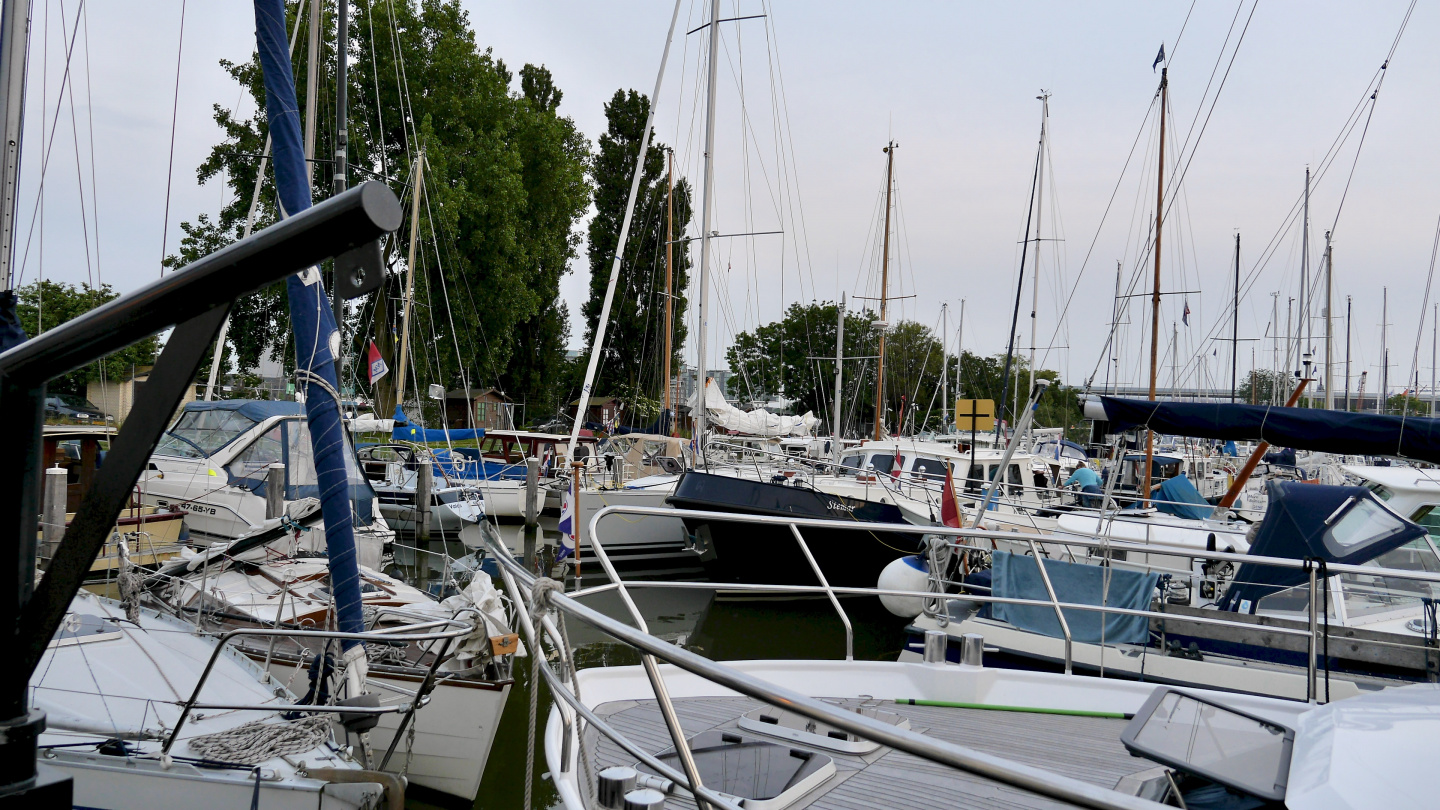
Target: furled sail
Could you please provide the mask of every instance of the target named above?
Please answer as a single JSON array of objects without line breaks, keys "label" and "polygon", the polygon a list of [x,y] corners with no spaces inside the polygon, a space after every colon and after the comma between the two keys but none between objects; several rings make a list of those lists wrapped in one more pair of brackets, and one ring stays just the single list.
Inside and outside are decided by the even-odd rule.
[{"label": "furled sail", "polygon": [[[297,389],[304,392],[326,538],[338,629],[343,632],[364,632],[356,543],[354,539],[345,456],[350,450],[337,400],[338,380],[335,366],[340,340],[318,267],[312,267],[286,280],[297,363]],[[273,166],[281,219],[298,214],[312,206],[308,167],[302,144],[299,112],[285,29],[285,0],[254,0],[257,44],[266,93],[266,114],[273,145]],[[348,650],[361,642],[347,639],[341,646]]]},{"label": "furled sail", "polygon": [[[763,409],[744,411],[728,403],[714,379],[709,379],[705,389],[706,418],[712,425],[747,435],[767,437],[784,436],[810,436],[819,420],[811,411],[802,416],[788,416],[773,414]],[[697,406],[696,399],[691,399],[690,406],[692,413]]]}]

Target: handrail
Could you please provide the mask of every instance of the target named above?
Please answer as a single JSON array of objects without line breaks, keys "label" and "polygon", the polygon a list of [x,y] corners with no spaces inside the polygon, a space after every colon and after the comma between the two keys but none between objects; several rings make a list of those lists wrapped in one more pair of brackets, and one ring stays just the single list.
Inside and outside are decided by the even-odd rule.
[{"label": "handrail", "polygon": [[[544,594],[551,607],[575,617],[642,651],[645,656],[663,659],[677,667],[752,698],[789,709],[810,718],[909,754],[1034,793],[1087,807],[1108,810],[1150,810],[1155,806],[1152,802],[961,746],[884,723],[860,714],[844,712],[834,706],[717,663],[628,626],[552,590]],[[536,579],[493,538],[487,538],[487,544],[499,563],[512,575],[532,588]]]},{"label": "handrail", "polygon": [[[399,634],[394,632],[376,631],[357,633],[315,630],[295,630],[283,628],[236,628],[222,634],[214,646],[204,669],[162,749],[162,754],[168,754],[192,710],[197,706],[199,694],[211,673],[218,658],[232,639],[243,636],[314,638],[345,640],[394,640]],[[427,630],[434,627],[459,626],[456,630],[428,633],[406,633],[403,637],[408,641],[419,641],[460,638],[474,631],[474,626],[450,619],[438,619],[421,624],[404,626],[404,630]],[[345,710],[362,714],[385,713],[365,710],[360,707],[345,707]],[[291,710],[287,706],[264,706],[259,708],[266,711]],[[401,704],[394,709],[413,709],[412,705]],[[313,710],[300,705],[296,710]]]},{"label": "handrail", "polygon": [[[678,517],[683,510],[684,516],[716,521],[740,522],[857,531],[874,531],[878,526],[888,533],[934,535],[962,538],[1019,540],[1027,536],[1022,533],[989,529],[973,529],[855,521],[842,521],[816,518],[780,517],[697,510],[636,506],[612,505],[601,508],[592,519],[590,542],[596,545],[594,537],[597,521],[604,516],[617,513],[663,517]],[[1036,537],[1042,542],[1096,548],[1165,554],[1203,559],[1254,563],[1276,567],[1305,569],[1305,562],[1301,560],[1207,550],[1161,543],[1141,544],[1120,540],[1088,540],[1074,535],[1045,535]],[[1332,573],[1347,573],[1377,575],[1428,582],[1440,583],[1440,573],[1329,563],[1326,569]]]},{"label": "handrail", "polygon": [[1044,564],[1044,559],[1037,549],[1034,539],[1030,537],[1028,541],[1036,564],[1060,625],[1064,638],[1064,674],[1068,675],[1072,674],[1072,653],[1073,641],[1071,631],[1063,611],[1059,605],[1059,601],[1048,573]]},{"label": "handrail", "polygon": [[845,630],[846,638],[846,660],[853,660],[854,636],[853,628],[847,614],[842,607],[800,533],[798,528],[792,525],[791,530],[802,552],[824,589],[827,596],[837,612]]}]

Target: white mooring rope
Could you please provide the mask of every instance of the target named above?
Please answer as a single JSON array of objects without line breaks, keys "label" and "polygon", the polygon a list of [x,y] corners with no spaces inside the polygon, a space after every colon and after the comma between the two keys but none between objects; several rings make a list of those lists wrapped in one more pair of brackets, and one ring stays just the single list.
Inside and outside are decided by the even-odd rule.
[{"label": "white mooring rope", "polygon": [[190,749],[197,755],[206,759],[238,765],[255,765],[279,756],[301,753],[315,749],[329,739],[332,730],[327,715],[314,715],[299,720],[277,723],[263,719],[250,722],[225,731],[194,737],[187,741]]}]

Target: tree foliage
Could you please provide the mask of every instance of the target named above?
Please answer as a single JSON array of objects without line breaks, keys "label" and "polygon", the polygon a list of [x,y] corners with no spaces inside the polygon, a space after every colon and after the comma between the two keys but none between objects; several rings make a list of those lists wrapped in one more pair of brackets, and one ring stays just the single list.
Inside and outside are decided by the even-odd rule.
[{"label": "tree foliage", "polygon": [[[590,187],[585,174],[590,144],[558,110],[563,95],[546,68],[526,64],[516,90],[510,69],[489,50],[478,47],[470,23],[458,0],[398,0],[364,4],[351,19],[348,84],[350,185],[372,178],[387,182],[410,208],[417,153],[426,154],[411,326],[409,390],[414,393],[427,385],[497,387],[535,412],[553,409],[561,393],[556,385],[566,334],[566,312],[558,297],[559,283],[578,247],[577,225],[590,200]],[[231,187],[234,199],[212,220],[204,215],[185,225],[180,251],[168,264],[179,267],[240,237],[267,132],[261,71],[254,57],[243,64],[221,63],[249,94],[258,112],[244,119],[217,105],[213,117],[225,135],[196,172],[201,182],[219,177]],[[347,324],[353,358],[374,338],[392,369],[396,369],[410,216],[385,251],[390,272],[383,295],[352,308]],[[240,301],[232,315],[231,344],[240,370],[254,369],[263,352],[290,365],[288,307],[281,284]],[[331,195],[333,186],[335,56],[333,4],[326,3],[321,29],[325,48],[318,79],[314,193],[317,202]],[[262,185],[255,229],[274,221],[275,192],[268,175]],[[296,48],[295,79],[303,106],[308,69],[302,44]],[[383,411],[394,397],[394,373],[374,393]],[[364,389],[363,363],[354,363],[343,379]],[[290,26],[303,3],[287,7]],[[305,42],[309,20],[301,25],[298,42]]]},{"label": "tree foliage", "polygon": [[[79,285],[41,280],[17,289],[17,315],[27,335],[33,337],[48,329],[69,321],[117,297],[117,293],[107,284],[97,288],[83,282]],[[109,355],[101,361],[53,379],[46,386],[48,391],[84,395],[87,383],[103,379],[114,381],[127,379],[136,368],[154,365],[159,345],[158,337],[151,336]]]},{"label": "tree foliage", "polygon": [[[665,145],[653,141],[646,157],[642,179],[608,321],[601,365],[593,391],[602,395],[626,391],[663,400],[663,378],[666,242],[683,237],[692,216],[691,188],[687,180],[676,176],[673,197],[673,236],[666,236],[667,166]],[[586,346],[592,344],[612,269],[649,106],[648,97],[633,90],[617,90],[605,107],[607,131],[598,138],[598,148],[590,168],[595,191],[595,214],[589,225],[590,296],[583,308],[586,325]],[[681,351],[688,333],[683,321],[690,264],[686,242],[673,245],[671,294],[673,298],[672,374],[679,375]]]}]

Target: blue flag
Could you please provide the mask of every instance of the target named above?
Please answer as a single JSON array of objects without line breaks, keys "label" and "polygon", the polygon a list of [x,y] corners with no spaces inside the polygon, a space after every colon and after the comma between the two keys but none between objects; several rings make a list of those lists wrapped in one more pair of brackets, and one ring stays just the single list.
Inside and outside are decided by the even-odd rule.
[{"label": "blue flag", "polygon": [[1165,60],[1165,55],[1163,42],[1152,65],[1152,73],[1158,65]]}]

